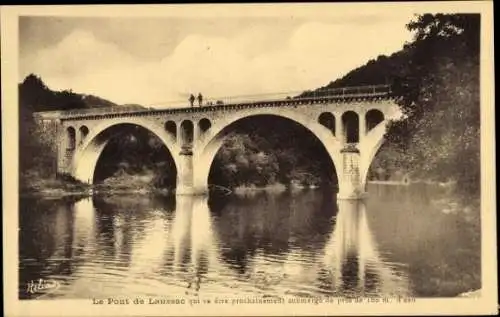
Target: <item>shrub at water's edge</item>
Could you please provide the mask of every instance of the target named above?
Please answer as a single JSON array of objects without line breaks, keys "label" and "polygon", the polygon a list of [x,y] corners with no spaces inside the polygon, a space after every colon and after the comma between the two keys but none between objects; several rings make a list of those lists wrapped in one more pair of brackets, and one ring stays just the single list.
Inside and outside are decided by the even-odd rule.
[{"label": "shrub at water's edge", "polygon": [[21,181],[19,191],[21,196],[41,196],[54,197],[69,196],[73,195],[77,196],[82,195],[87,195],[91,193],[91,186],[80,182],[68,175],[57,175],[52,177],[44,175],[40,175],[36,170],[32,169],[22,173],[20,179]]}]

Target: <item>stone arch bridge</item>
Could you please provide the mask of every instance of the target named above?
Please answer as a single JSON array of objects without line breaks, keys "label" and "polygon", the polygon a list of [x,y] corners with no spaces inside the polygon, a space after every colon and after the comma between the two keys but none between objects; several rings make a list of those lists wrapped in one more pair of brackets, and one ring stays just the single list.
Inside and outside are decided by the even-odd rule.
[{"label": "stone arch bridge", "polygon": [[363,197],[369,167],[384,138],[386,126],[389,121],[400,116],[399,109],[391,96],[390,86],[378,86],[348,87],[315,93],[311,96],[259,101],[252,101],[204,106],[124,111],[116,108],[76,111],[40,112],[34,115],[45,127],[52,126],[57,143],[57,172],[68,174],[83,182],[93,184],[94,172],[99,157],[109,140],[119,132],[123,125],[133,125],[143,127],[157,136],[169,150],[177,170],[177,180],[176,193],[180,195],[204,194],[208,192],[208,176],[213,159],[228,134],[234,133],[233,124],[243,119],[254,118],[264,115],[276,116],[290,120],[303,126],[321,141],[333,163],[338,177],[339,187],[338,198],[353,199]]}]

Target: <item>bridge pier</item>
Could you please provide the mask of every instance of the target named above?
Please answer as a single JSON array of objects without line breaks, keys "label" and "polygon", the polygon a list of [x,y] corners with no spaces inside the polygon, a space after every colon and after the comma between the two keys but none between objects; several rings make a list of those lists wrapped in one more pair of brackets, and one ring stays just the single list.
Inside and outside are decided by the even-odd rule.
[{"label": "bridge pier", "polygon": [[178,166],[177,176],[176,195],[190,195],[194,194],[193,181],[193,153],[191,147],[183,147],[179,153]]},{"label": "bridge pier", "polygon": [[199,181],[199,177],[196,177],[194,172],[193,157],[193,153],[191,147],[183,147],[179,154],[178,165],[177,178],[176,195],[203,195],[208,194],[208,186]]},{"label": "bridge pier", "polygon": [[360,178],[360,153],[354,144],[346,144],[344,148],[341,150],[342,158],[342,170],[340,171],[339,184],[339,191],[336,198],[345,200],[354,199],[362,199],[366,197],[366,194]]}]

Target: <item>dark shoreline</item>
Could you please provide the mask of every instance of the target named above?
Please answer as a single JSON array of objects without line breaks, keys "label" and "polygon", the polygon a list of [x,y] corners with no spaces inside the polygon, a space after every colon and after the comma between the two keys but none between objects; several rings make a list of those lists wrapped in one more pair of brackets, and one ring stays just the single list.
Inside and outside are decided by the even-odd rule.
[{"label": "dark shoreline", "polygon": [[[19,194],[20,199],[21,198],[62,199],[72,197],[89,197],[93,195],[115,195],[126,194],[149,195],[175,195],[175,189],[167,188],[160,188],[149,185],[141,186],[123,186],[119,187],[113,186],[104,186],[102,185],[92,186],[84,184],[76,184],[64,181],[57,184],[58,185],[44,183],[48,181],[42,179],[35,182],[42,184],[42,186],[20,189]],[[279,193],[289,191],[324,190],[329,188],[336,189],[329,186],[301,186],[285,185],[278,183],[270,185],[257,187],[258,186],[238,186],[234,188],[228,188],[221,186],[209,186],[209,193],[222,193],[225,195],[231,194],[242,195],[247,195],[264,192],[269,193]]]}]

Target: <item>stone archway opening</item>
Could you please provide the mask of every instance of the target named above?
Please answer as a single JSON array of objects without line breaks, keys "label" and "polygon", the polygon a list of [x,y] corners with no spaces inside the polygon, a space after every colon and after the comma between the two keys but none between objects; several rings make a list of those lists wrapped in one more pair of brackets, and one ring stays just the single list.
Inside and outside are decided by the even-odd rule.
[{"label": "stone archway opening", "polygon": [[366,133],[375,127],[384,120],[384,114],[379,110],[375,109],[372,109],[367,112],[365,116],[366,128]]},{"label": "stone archway opening", "polygon": [[212,125],[209,119],[205,118],[202,118],[198,123],[199,128],[201,133],[203,133],[209,130]]},{"label": "stone archway opening", "polygon": [[66,150],[68,151],[72,151],[75,149],[76,145],[76,132],[74,128],[72,127],[68,127],[66,130],[66,142],[67,140],[66,146]]},{"label": "stone archway opening", "polygon": [[231,188],[268,187],[286,189],[325,187],[338,187],[338,179],[334,164],[323,144],[308,128],[290,119],[275,115],[255,115],[237,120],[223,129],[215,138],[220,145],[211,164],[208,176],[208,187],[216,185]]},{"label": "stone archway opening", "polygon": [[89,130],[87,126],[84,125],[79,128],[80,136],[80,143],[81,145],[84,141],[89,132]]},{"label": "stone archway opening", "polygon": [[189,146],[191,146],[193,142],[194,136],[194,126],[192,121],[188,120],[183,120],[180,126],[181,144],[182,147]]},{"label": "stone archway opening", "polygon": [[359,141],[359,117],[357,113],[353,111],[346,111],[342,116],[343,134],[345,138],[345,142],[348,143],[358,143]]},{"label": "stone archway opening", "polygon": [[91,142],[86,150],[90,153],[88,157],[97,157],[94,164],[86,162],[92,160],[86,158],[85,154],[80,159],[80,164],[87,164],[87,174],[91,174],[89,181],[98,187],[130,190],[175,189],[176,185],[177,171],[175,163],[170,151],[158,136],[140,125],[125,123],[112,126],[99,133]]},{"label": "stone archway opening", "polygon": [[332,133],[334,136],[335,134],[335,117],[332,113],[328,112],[322,112],[318,118],[318,122],[322,125],[329,129]]},{"label": "stone archway opening", "polygon": [[177,137],[177,126],[175,122],[171,120],[170,120],[165,123],[165,129],[175,140]]}]

